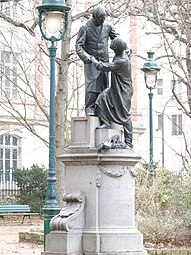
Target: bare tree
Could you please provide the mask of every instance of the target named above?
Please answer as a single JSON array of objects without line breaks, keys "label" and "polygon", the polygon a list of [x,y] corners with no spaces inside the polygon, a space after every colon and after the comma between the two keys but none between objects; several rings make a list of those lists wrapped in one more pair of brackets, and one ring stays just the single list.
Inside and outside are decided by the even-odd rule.
[{"label": "bare tree", "polygon": [[[155,27],[155,30],[150,32],[153,35],[157,35],[159,41],[160,39],[163,54],[160,57],[164,63],[169,63],[165,66],[171,74],[172,78],[171,90],[174,97],[177,102],[179,108],[186,117],[187,115],[187,119],[191,118],[191,20],[190,16],[191,12],[191,5],[190,1],[182,0],[153,0],[145,1],[143,0],[139,1],[131,1],[128,10],[128,14],[145,19],[145,23],[147,27],[151,24]],[[183,136],[186,154],[183,155],[178,153],[181,156],[184,168],[189,170],[191,156],[188,142],[189,138],[183,131]],[[178,95],[177,86],[181,83],[183,87],[183,91],[186,91],[186,95],[182,96]]]}]

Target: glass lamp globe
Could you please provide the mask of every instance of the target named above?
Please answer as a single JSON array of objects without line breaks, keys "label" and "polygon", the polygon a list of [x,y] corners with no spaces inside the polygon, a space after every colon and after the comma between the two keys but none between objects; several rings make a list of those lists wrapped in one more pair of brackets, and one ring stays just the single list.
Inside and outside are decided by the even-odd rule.
[{"label": "glass lamp globe", "polygon": [[60,12],[49,12],[51,13],[46,13],[44,19],[45,17],[44,23],[45,21],[46,32],[49,36],[53,36],[55,35],[61,30],[62,22],[64,14]]}]

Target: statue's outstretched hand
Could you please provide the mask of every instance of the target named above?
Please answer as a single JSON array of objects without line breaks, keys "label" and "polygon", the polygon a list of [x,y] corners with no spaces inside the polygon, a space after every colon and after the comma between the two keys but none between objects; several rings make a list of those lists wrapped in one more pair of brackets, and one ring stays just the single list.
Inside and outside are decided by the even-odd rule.
[{"label": "statue's outstretched hand", "polygon": [[97,66],[99,63],[100,62],[96,60],[94,56],[91,56],[91,59],[92,63],[93,63]]}]

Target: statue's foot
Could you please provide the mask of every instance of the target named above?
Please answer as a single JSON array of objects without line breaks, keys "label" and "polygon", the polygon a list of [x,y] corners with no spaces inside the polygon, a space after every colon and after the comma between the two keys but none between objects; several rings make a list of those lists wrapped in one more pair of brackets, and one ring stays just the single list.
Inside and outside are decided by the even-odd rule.
[{"label": "statue's foot", "polygon": [[89,112],[85,115],[88,116],[95,116],[95,113],[93,112]]},{"label": "statue's foot", "polygon": [[98,129],[110,129],[111,127],[111,125],[108,125],[104,123],[104,124],[101,125],[96,128]]},{"label": "statue's foot", "polygon": [[86,111],[86,116],[95,116],[95,113],[93,109],[90,109]]}]

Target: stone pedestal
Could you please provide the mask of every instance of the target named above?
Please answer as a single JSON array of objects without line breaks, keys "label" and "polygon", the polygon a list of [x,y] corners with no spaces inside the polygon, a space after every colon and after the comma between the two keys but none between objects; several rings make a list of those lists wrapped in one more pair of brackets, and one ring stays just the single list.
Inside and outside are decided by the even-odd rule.
[{"label": "stone pedestal", "polygon": [[[143,238],[141,233],[137,230],[135,218],[135,180],[136,172],[135,165],[141,159],[133,150],[125,149],[118,149],[98,150],[99,145],[115,135],[123,136],[120,126],[114,129],[95,129],[99,124],[98,117],[90,117],[86,118],[77,118],[73,119],[72,128],[72,140],[71,145],[66,153],[58,157],[66,165],[66,191],[69,193],[79,191],[85,196],[86,200],[84,211],[84,225],[81,229],[75,228],[67,233],[69,242],[66,241],[66,232],[62,231],[51,231],[47,238],[46,252],[42,254],[51,255],[75,255],[100,255],[129,254],[136,255],[146,253],[143,249]],[[82,235],[79,236],[79,230]],[[78,238],[75,237],[75,233]]]}]

